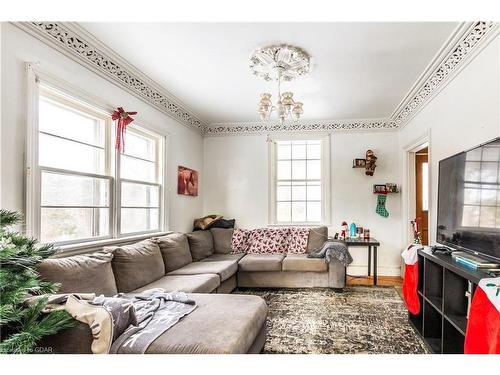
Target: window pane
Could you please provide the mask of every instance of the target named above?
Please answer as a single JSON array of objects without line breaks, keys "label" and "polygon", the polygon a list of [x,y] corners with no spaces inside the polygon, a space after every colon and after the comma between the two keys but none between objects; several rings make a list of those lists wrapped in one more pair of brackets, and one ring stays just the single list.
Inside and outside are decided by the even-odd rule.
[{"label": "window pane", "polygon": [[306,144],[304,143],[294,143],[292,146],[292,159],[305,159],[306,157]]},{"label": "window pane", "polygon": [[307,145],[307,158],[310,159],[321,159],[321,145],[320,141],[309,141]]},{"label": "window pane", "polygon": [[143,181],[150,182],[156,182],[155,163],[139,159],[124,155],[121,155],[120,159],[121,161],[121,177],[126,179],[130,179]]},{"label": "window pane", "polygon": [[321,161],[319,160],[308,160],[307,163],[307,179],[321,179]]},{"label": "window pane", "polygon": [[156,208],[123,208],[121,211],[121,233],[132,233],[148,231],[155,230],[159,229],[159,210]]},{"label": "window pane", "polygon": [[321,200],[322,196],[321,195],[321,185],[319,182],[315,183],[308,182],[307,187],[307,196],[308,200]]},{"label": "window pane", "polygon": [[296,201],[299,200],[305,201],[306,199],[306,187],[305,183],[293,183],[292,188],[292,200]]},{"label": "window pane", "polygon": [[105,167],[105,157],[104,150],[90,146],[85,145],[47,135],[40,133],[39,142],[39,165],[44,166],[90,173],[103,174]]},{"label": "window pane", "polygon": [[464,206],[463,210],[462,223],[463,226],[477,227],[479,224],[479,206]]},{"label": "window pane", "polygon": [[292,179],[305,179],[306,177],[306,162],[304,161],[292,161]]},{"label": "window pane", "polygon": [[472,150],[466,153],[466,160],[469,161],[481,161],[482,155],[482,149],[480,148],[478,149]]},{"label": "window pane", "polygon": [[290,201],[291,199],[291,187],[290,183],[288,183],[278,182],[277,189],[277,201]]},{"label": "window pane", "polygon": [[292,202],[292,222],[305,222],[306,220],[306,203],[304,202]]},{"label": "window pane", "polygon": [[467,161],[465,164],[465,170],[464,177],[465,181],[480,181],[480,162],[471,162]]},{"label": "window pane", "polygon": [[106,208],[102,209],[88,208],[45,208],[41,207],[41,242],[54,242],[87,239],[109,235],[109,210]]},{"label": "window pane", "polygon": [[290,142],[278,142],[277,145],[277,157],[279,160],[282,159],[290,160],[291,158],[291,146]]},{"label": "window pane", "polygon": [[426,162],[422,163],[422,210],[424,211],[428,211],[428,164],[429,163]]},{"label": "window pane", "polygon": [[109,206],[109,181],[105,179],[81,176],[62,174],[42,171],[41,182],[41,205],[46,206]]},{"label": "window pane", "polygon": [[495,226],[496,214],[496,207],[486,207],[482,206],[480,209],[480,221],[479,226],[485,228],[494,228]]},{"label": "window pane", "polygon": [[467,188],[465,189],[464,190],[464,203],[466,204],[475,205],[479,205],[480,203],[480,194],[481,190],[479,189],[475,189]]},{"label": "window pane", "polygon": [[133,132],[134,131],[128,131],[126,135],[126,139],[125,150],[124,154],[138,157],[144,159],[155,161],[155,141],[152,139]]},{"label": "window pane", "polygon": [[159,207],[159,187],[126,182],[122,182],[121,187],[121,206],[138,207]]},{"label": "window pane", "polygon": [[321,203],[319,202],[307,202],[307,221],[312,222],[310,221],[316,222],[320,222],[321,220]]},{"label": "window pane", "polygon": [[39,130],[45,132],[102,147],[104,147],[104,121],[91,117],[45,100],[42,97],[39,103]]},{"label": "window pane", "polygon": [[481,182],[490,182],[492,183],[497,181],[498,163],[492,162],[485,162],[481,163]]},{"label": "window pane", "polygon": [[277,205],[277,221],[280,222],[290,222],[291,220],[291,203],[289,202],[278,202]]},{"label": "window pane", "polygon": [[483,148],[482,162],[483,161],[489,161],[496,162],[500,161],[500,148],[496,146],[488,146]]},{"label": "window pane", "polygon": [[291,179],[291,162],[289,161],[278,161],[277,164],[277,179],[280,180],[287,180]]},{"label": "window pane", "polygon": [[497,191],[492,189],[482,189],[481,192],[481,204],[484,205],[489,205],[496,206]]}]

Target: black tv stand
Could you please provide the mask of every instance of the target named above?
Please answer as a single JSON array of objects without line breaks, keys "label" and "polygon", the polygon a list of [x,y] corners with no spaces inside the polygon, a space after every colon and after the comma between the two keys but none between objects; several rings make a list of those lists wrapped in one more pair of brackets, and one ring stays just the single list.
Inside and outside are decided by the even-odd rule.
[{"label": "black tv stand", "polygon": [[409,321],[433,353],[463,353],[463,349],[469,305],[480,279],[490,276],[484,271],[471,269],[454,261],[450,255],[432,251],[428,248],[418,251],[419,280],[417,289],[420,301],[421,309],[418,315],[409,314]]}]

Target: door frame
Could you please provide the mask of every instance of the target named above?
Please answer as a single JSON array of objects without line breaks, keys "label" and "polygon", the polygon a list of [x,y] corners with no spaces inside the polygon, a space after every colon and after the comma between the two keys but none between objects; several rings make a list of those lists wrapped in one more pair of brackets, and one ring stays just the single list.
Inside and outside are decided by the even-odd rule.
[{"label": "door frame", "polygon": [[434,229],[431,225],[431,219],[432,197],[431,182],[433,173],[432,162],[431,131],[429,130],[408,144],[403,149],[404,156],[403,159],[403,181],[408,188],[402,190],[403,218],[403,233],[402,240],[404,249],[409,244],[413,242],[413,234],[410,225],[410,221],[414,219],[416,214],[416,188],[415,190],[416,178],[415,155],[418,151],[428,147],[428,163],[429,167],[428,184],[428,203],[429,207],[428,218],[428,242],[430,246],[433,242]]}]

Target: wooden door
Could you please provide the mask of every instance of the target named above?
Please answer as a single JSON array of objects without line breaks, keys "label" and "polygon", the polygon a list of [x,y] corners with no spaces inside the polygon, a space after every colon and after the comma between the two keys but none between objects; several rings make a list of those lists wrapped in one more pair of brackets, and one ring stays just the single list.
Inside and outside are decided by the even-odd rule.
[{"label": "wooden door", "polygon": [[423,244],[428,246],[428,182],[429,171],[428,166],[428,150],[426,147],[425,149],[418,151],[415,158],[416,163],[415,167],[416,175],[416,216],[418,220]]}]

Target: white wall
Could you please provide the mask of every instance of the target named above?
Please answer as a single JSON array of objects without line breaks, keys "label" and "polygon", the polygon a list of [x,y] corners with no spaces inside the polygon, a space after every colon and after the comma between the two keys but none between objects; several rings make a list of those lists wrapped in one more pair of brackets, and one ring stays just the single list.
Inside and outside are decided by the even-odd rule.
[{"label": "white wall", "polygon": [[24,197],[24,163],[26,128],[26,77],[24,67],[25,62],[40,62],[40,69],[115,106],[119,105],[131,110],[137,110],[136,123],[143,121],[159,132],[170,135],[170,143],[167,166],[170,212],[170,230],[187,231],[192,230],[192,220],[202,214],[202,195],[195,198],[177,195],[176,187],[177,183],[176,173],[178,164],[190,167],[200,172],[200,183],[203,184],[203,138],[193,130],[189,129],[130,94],[102,78],[12,25],[3,22],[1,36],[1,74],[2,78],[1,117],[1,208],[23,211],[25,206]]},{"label": "white wall", "polygon": [[[500,116],[499,112],[500,104],[499,86],[500,80],[500,43],[498,37],[486,47],[431,101],[399,132],[400,161],[406,157],[405,148],[423,135],[430,132],[430,226],[429,240],[431,244],[435,243],[437,218],[436,214],[437,210],[438,162],[442,159],[500,136]],[[404,166],[401,162],[400,173],[404,180]],[[408,228],[409,223],[404,222],[404,229]],[[403,240],[407,239],[402,235]]]},{"label": "white wall", "polygon": [[[329,230],[331,235],[338,231],[343,220],[368,228],[381,243],[379,254],[379,275],[399,275],[400,260],[400,195],[396,194],[389,196],[387,206],[391,216],[384,218],[375,213],[376,197],[372,192],[373,184],[392,182],[398,183],[398,132],[387,132],[363,133],[333,133],[331,140],[331,198],[332,220]],[[205,156],[204,213],[217,213],[236,218],[238,227],[253,228],[268,225],[268,146],[265,135],[244,135],[238,136],[212,137],[204,138]],[[372,149],[378,157],[378,166],[373,177],[365,176],[364,170],[352,168],[352,158],[364,157],[367,149]],[[365,248],[352,248],[351,252],[354,258],[353,264],[348,271],[349,274],[366,274],[367,258]]]}]

